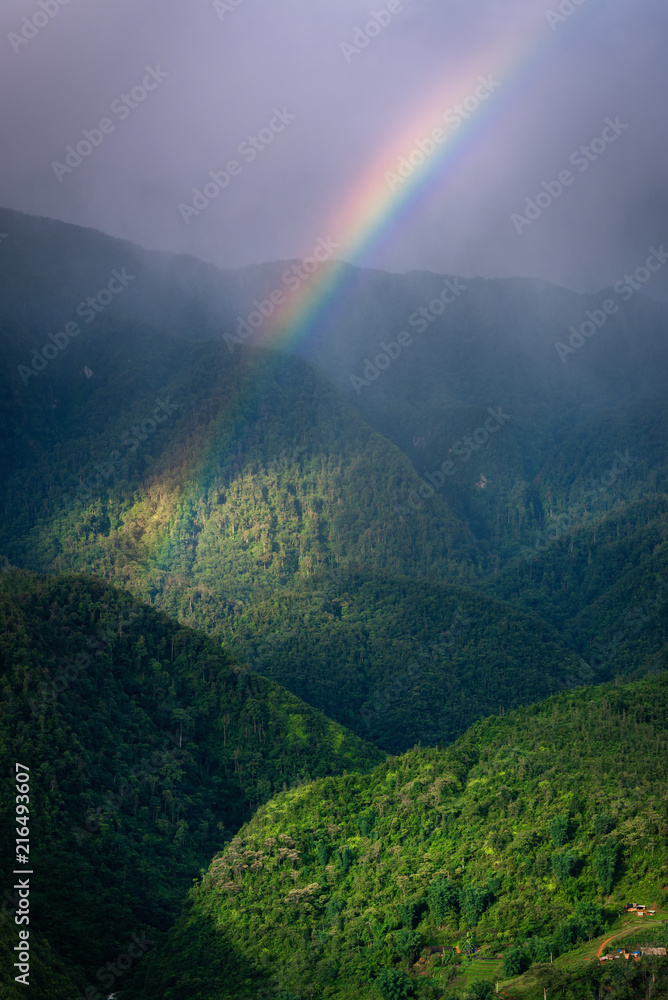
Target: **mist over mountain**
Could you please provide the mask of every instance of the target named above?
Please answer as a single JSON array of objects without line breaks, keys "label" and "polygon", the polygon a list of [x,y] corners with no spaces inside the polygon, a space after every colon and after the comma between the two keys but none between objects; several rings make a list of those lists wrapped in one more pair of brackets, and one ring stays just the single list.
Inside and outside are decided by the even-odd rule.
[{"label": "mist over mountain", "polygon": [[[586,974],[571,975],[568,956],[619,925],[619,906],[639,887],[660,910],[666,903],[666,820],[659,774],[665,754],[665,671],[668,666],[666,306],[618,287],[587,297],[540,280],[474,279],[417,272],[399,275],[324,261],[318,280],[343,289],[302,338],[233,337],[241,320],[270,299],[291,261],[225,272],[191,257],[152,252],[94,231],[2,209],[0,341],[3,759],[29,758],[38,806],[36,864],[50,872],[35,893],[34,995],[100,996],[106,987],[128,997],[370,997],[462,995],[456,959],[423,977],[418,959],[426,947],[481,948],[502,980],[528,1000],[550,983],[575,991]],[[152,939],[123,982],[107,965],[128,950],[131,934]],[[615,789],[619,768],[632,753],[635,780],[650,797]],[[520,748],[525,762],[509,778],[494,756]],[[392,900],[356,865],[390,873]],[[558,844],[550,832],[554,817],[567,817],[571,839]],[[519,901],[533,891],[542,895],[545,919]],[[567,964],[543,971],[545,941]],[[2,923],[0,946],[9,955],[13,925]],[[440,836],[428,876],[420,856]],[[2,846],[2,872],[11,872],[11,836]],[[441,793],[454,782],[458,801],[445,807]],[[579,758],[573,749],[586,732],[593,741]],[[288,854],[259,853],[268,838]],[[69,885],[76,887],[77,906],[61,902]],[[538,764],[547,740],[553,764]],[[8,976],[4,995],[21,996]]]},{"label": "mist over mountain", "polygon": [[303,0],[5,1],[0,11],[2,156],[0,183],[0,1000],[668,1000],[668,236],[665,0],[450,0],[341,0],[327,5]]}]

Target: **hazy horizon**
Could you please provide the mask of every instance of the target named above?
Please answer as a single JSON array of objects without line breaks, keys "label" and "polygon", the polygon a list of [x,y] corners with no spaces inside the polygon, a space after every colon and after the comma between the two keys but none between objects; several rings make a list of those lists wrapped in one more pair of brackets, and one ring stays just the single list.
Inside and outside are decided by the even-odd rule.
[{"label": "hazy horizon", "polygon": [[[344,263],[355,268],[400,276],[414,274],[433,274],[439,277],[459,278],[472,282],[477,280],[490,281],[526,281],[542,283],[578,294],[596,295],[612,288],[613,282],[586,291],[537,275],[533,276],[516,274],[494,276],[437,271],[427,267],[402,270],[393,270],[388,267],[379,267],[334,257],[331,263]],[[232,266],[224,266],[189,251],[174,251],[142,244],[130,239],[132,244],[145,251],[191,257],[205,264],[211,264],[223,272],[240,272],[257,268],[270,268],[299,262],[304,258],[288,257],[263,260]],[[653,288],[650,281],[648,288],[642,287],[636,293],[662,303],[668,301],[668,289],[661,287],[657,281]],[[31,216],[54,222],[80,226],[79,223],[73,223],[50,216]],[[113,239],[125,239],[94,227],[81,226]],[[18,211],[7,206],[0,206],[0,210]],[[24,213],[30,217],[32,213]],[[326,262],[324,266],[328,266],[330,262]]]},{"label": "hazy horizon", "polygon": [[[14,100],[4,104],[1,202],[10,208],[100,230],[150,249],[187,253],[226,269],[305,257],[320,237],[341,242],[337,256],[355,265],[402,273],[417,270],[474,277],[534,277],[580,291],[597,291],[642,266],[651,246],[659,247],[668,232],[664,179],[668,159],[661,103],[666,73],[663,49],[668,12],[657,0],[634,3],[561,0],[486,0],[474,10],[459,1],[444,7],[428,0],[383,0],[377,5],[351,0],[314,9],[301,0],[272,6],[259,0],[204,0],[187,11],[173,0],[158,7],[55,0],[9,1],[1,13],[6,49],[0,79]],[[654,299],[668,296],[668,279],[660,272],[643,291]],[[383,223],[375,240],[367,241],[373,218]]]}]

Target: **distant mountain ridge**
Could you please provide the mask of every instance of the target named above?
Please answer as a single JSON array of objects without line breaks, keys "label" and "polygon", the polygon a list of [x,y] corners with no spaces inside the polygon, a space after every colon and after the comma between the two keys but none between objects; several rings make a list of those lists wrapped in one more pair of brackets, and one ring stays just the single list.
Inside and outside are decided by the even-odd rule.
[{"label": "distant mountain ridge", "polygon": [[[326,682],[309,674],[310,646],[295,623],[291,636],[248,635],[250,622],[281,633],[281,595],[304,594],[330,573],[383,577],[388,607],[401,608],[405,579],[477,588],[482,599],[502,599],[516,630],[525,611],[541,616],[547,677],[590,679],[660,669],[668,653],[661,580],[666,576],[666,307],[635,294],[563,364],[554,345],[615,289],[588,298],[544,282],[471,280],[418,272],[395,275],[338,264],[341,293],[292,356],[244,344],[229,352],[221,334],[279,281],[285,261],[225,273],[192,258],[151,252],[89,230],[2,210],[0,224],[9,234],[0,248],[8,277],[0,301],[0,456],[4,484],[0,550],[12,563],[36,570],[91,572],[119,583],[177,618],[234,644],[238,654],[262,662],[262,668],[301,692]],[[395,651],[386,656],[380,631],[353,629],[365,668],[352,677],[350,652],[335,652],[352,623],[332,617],[321,671],[347,676],[351,724],[407,667],[401,662],[405,607],[394,621],[377,611]],[[89,290],[96,319],[61,348],[54,343]],[[398,739],[437,739],[418,703],[403,735],[384,713],[381,724]],[[17,369],[53,334],[47,367],[25,384]],[[377,374],[358,392],[349,379],[369,362]],[[476,676],[478,648],[463,645],[464,675]],[[506,694],[487,711],[517,704],[518,691],[499,682]],[[352,599],[350,616],[374,614],[359,594]],[[134,280],[98,295],[125,267]],[[476,718],[477,694],[460,720],[460,727]],[[381,342],[389,350],[387,367],[374,366]],[[551,627],[561,632],[556,648],[545,638]]]},{"label": "distant mountain ridge", "polygon": [[[658,889],[648,837],[665,864],[665,670],[668,665],[667,307],[634,293],[599,325],[597,312],[616,290],[586,297],[539,281],[465,279],[419,272],[399,276],[325,261],[322,273],[339,291],[292,351],[225,342],[223,336],[283,279],[285,261],[224,272],[191,257],[152,252],[89,230],[0,209],[0,444],[0,683],[3,693],[3,747],[42,762],[36,766],[38,861],[49,873],[38,899],[41,916],[35,927],[35,984],[45,998],[89,991],[105,962],[125,953],[129,932],[167,932],[191,879],[237,833],[188,901],[165,949],[141,959],[141,1000],[239,997],[336,997],[436,995],[404,972],[425,932],[514,943],[517,961],[543,961],[552,944],[563,950],[607,921],[603,890]],[[0,919],[0,953],[11,956],[12,937]],[[77,886],[77,907],[68,909],[66,886]],[[3,841],[1,863],[10,871],[11,846]]]}]

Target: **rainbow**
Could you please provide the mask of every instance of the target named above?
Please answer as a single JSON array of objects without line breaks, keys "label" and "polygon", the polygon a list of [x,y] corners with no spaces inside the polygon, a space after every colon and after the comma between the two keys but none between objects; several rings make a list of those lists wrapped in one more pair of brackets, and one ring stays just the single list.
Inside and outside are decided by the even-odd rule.
[{"label": "rainbow", "polygon": [[[317,331],[320,320],[330,313],[343,297],[354,273],[345,261],[359,266],[419,207],[425,203],[434,190],[463,167],[478,138],[484,135],[490,123],[498,121],[501,108],[510,104],[514,96],[525,87],[529,71],[545,54],[545,49],[555,38],[555,32],[543,20],[539,33],[535,26],[519,36],[515,24],[513,36],[495,42],[480,58],[480,65],[495,68],[490,75],[474,77],[469,68],[461,72],[456,85],[449,85],[445,94],[441,85],[430,91],[436,95],[412,114],[367,165],[319,235],[326,236],[335,232],[333,239],[341,248],[336,264],[322,267],[293,292],[286,292],[287,300],[261,329],[253,342],[283,348],[291,348]],[[498,81],[498,92],[491,93],[454,129],[444,128],[447,112],[459,104],[469,109],[476,104],[475,94],[482,78]],[[439,126],[446,132],[445,140],[420,162],[418,141],[427,139]],[[388,174],[396,174],[401,158],[415,165],[411,175],[388,183]]]},{"label": "rainbow", "polygon": [[[284,303],[254,331],[250,344],[289,349],[317,333],[322,318],[329,317],[344,298],[355,271],[346,261],[359,265],[419,207],[423,207],[434,189],[463,168],[479,137],[486,136],[491,122],[500,123],[504,106],[509,106],[525,87],[534,64],[545,57],[545,49],[554,41],[554,34],[545,23],[538,39],[536,30],[495,42],[481,57],[480,63],[499,85],[498,90],[482,100],[460,127],[447,132],[445,140],[400,183],[388,183],[387,173],[395,173],[402,158],[410,159],[419,141],[431,136],[434,129],[444,125],[444,115],[457,104],[465,106],[481,82],[468,68],[461,71],[456,85],[450,85],[445,92],[439,84],[429,91],[435,95],[401,125],[363,170],[337,210],[313,238],[313,243],[331,237],[341,247],[338,257],[318,268],[293,292],[287,293]],[[218,418],[218,432],[191,453],[186,463],[186,478],[179,491],[181,504],[197,503],[203,483],[209,482],[222,457],[233,448],[241,398],[262,394],[264,365],[247,355],[241,369],[246,373],[236,395],[227,400]],[[160,532],[151,545],[151,565],[158,583],[170,543],[168,530],[160,537]],[[582,16],[581,10],[571,21],[579,22]]]}]

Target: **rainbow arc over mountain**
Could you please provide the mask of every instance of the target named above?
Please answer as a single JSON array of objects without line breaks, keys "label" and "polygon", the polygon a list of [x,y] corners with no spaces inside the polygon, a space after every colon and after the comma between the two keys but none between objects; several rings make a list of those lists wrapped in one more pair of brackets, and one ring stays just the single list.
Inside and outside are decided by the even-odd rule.
[{"label": "rainbow arc over mountain", "polygon": [[[348,285],[355,280],[355,264],[360,266],[385,242],[397,236],[403,222],[424,205],[437,190],[463,170],[496,125],[502,123],[505,110],[511,108],[529,86],[553,46],[556,33],[540,17],[523,32],[498,39],[479,55],[479,71],[463,70],[458,81],[443,87],[440,78],[430,90],[430,97],[388,139],[359,174],[344,199],[313,238],[312,246],[331,239],[338,245],[336,259],[322,264],[292,292],[281,287],[287,298],[268,319],[264,319],[248,340],[253,345],[286,350],[317,336],[320,326],[345,299]],[[227,400],[217,433],[191,455],[189,474],[181,489],[181,502],[196,501],[204,484],[217,477],[222,456],[235,454],[240,402],[260,399],[263,391],[264,351],[258,359],[256,377],[244,377],[239,397]],[[419,142],[432,136],[437,127],[447,133],[431,153],[418,157]],[[564,34],[572,30],[584,14],[577,6],[577,17],[568,18],[571,23],[558,29]],[[449,114],[460,104],[466,113],[455,127]],[[153,546],[156,561],[159,566],[167,536]],[[414,168],[395,181],[402,160]],[[588,0],[590,13],[596,5],[594,0]],[[247,355],[244,366],[253,364]]]},{"label": "rainbow arc over mountain", "polygon": [[[444,88],[439,79],[430,90],[430,97],[396,130],[357,176],[349,192],[333,212],[327,228],[314,235],[314,246],[320,236],[338,243],[337,263],[320,266],[295,292],[284,289],[288,299],[260,329],[251,342],[288,349],[316,332],[320,323],[345,296],[347,285],[354,277],[354,270],[343,262],[360,265],[379,246],[396,236],[403,222],[427,204],[429,198],[463,168],[516,97],[522,94],[554,45],[556,33],[543,17],[523,31],[497,40],[478,56],[478,67],[493,67],[480,75],[465,69],[457,82]],[[429,138],[439,127],[445,135],[431,153],[426,152]],[[578,6],[572,21],[579,22],[584,13]],[[565,33],[575,25],[571,24],[558,28]],[[402,162],[405,176],[398,174]],[[463,115],[453,110],[459,106]]]}]

